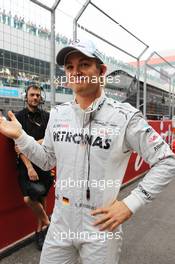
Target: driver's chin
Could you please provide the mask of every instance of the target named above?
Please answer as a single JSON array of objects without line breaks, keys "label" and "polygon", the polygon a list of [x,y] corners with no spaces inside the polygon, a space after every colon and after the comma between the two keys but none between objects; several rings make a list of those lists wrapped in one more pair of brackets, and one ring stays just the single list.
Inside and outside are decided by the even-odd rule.
[{"label": "driver's chin", "polygon": [[87,86],[87,85],[85,86],[76,86],[72,87],[72,91],[73,90],[75,94],[78,94],[82,96],[88,96],[93,94],[97,92],[98,88],[91,85],[92,86]]},{"label": "driver's chin", "polygon": [[72,90],[76,93],[86,93],[88,89],[89,90],[91,88],[86,85],[81,85],[83,84],[80,85],[74,85],[72,88]]}]

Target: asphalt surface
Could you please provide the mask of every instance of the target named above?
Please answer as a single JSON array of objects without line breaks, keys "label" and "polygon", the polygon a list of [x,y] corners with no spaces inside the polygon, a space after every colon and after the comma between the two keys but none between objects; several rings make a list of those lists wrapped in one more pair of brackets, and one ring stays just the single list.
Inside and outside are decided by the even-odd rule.
[{"label": "asphalt surface", "polygon": [[[138,212],[129,220],[123,225],[124,237],[123,248],[121,257],[120,264],[175,264],[175,179],[165,190],[164,192],[160,194],[156,200],[152,203],[143,208]],[[0,264],[38,264],[39,262],[40,252],[35,248],[35,244],[31,242],[31,244],[27,246],[22,248],[11,255],[2,259]],[[134,187],[138,183],[134,183],[124,188],[121,192],[120,197],[125,197]]]}]

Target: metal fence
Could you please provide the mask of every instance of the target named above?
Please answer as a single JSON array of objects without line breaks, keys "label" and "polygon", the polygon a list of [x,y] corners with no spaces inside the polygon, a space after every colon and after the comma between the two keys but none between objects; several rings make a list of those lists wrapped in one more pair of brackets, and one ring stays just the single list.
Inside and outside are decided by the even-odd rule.
[{"label": "metal fence", "polygon": [[[85,37],[92,38],[101,48],[104,58],[105,63],[108,65],[109,71],[124,70],[133,76],[133,80],[137,80],[137,97],[136,104],[137,108],[141,108],[143,100],[144,108],[144,114],[147,115],[146,108],[147,103],[146,88],[147,82],[157,78],[146,69],[150,68],[149,62],[152,57],[152,55],[145,61],[145,69],[144,73],[140,63],[142,56],[149,48],[147,44],[120,23],[106,12],[100,8],[93,2],[89,0],[79,1],[72,0],[73,10],[67,12],[68,0],[18,0],[14,1],[10,0],[1,0],[0,5],[0,96],[6,96],[3,89],[8,88],[5,92],[6,94],[10,93],[8,89],[13,89],[13,87],[24,88],[31,82],[35,81],[40,83],[47,92],[51,90],[50,103],[52,107],[55,103],[55,92],[62,94],[65,94],[65,89],[61,87],[55,82],[55,78],[64,74],[63,70],[58,67],[55,62],[55,56],[57,51],[65,45],[69,44],[74,39]],[[169,84],[169,100],[171,115],[174,115],[174,86],[173,81],[174,77],[171,76]],[[141,98],[139,81],[142,79],[142,72],[144,77],[144,98]],[[71,27],[71,35],[67,33],[67,26],[69,20],[69,30]],[[105,33],[102,29],[104,25],[109,25]],[[138,46],[137,52],[132,48]],[[66,20],[61,20],[63,14]],[[126,54],[127,60],[123,59]],[[93,21],[97,22],[95,27]],[[162,85],[162,90],[164,89],[164,85]],[[91,17],[91,19],[86,18]]]}]

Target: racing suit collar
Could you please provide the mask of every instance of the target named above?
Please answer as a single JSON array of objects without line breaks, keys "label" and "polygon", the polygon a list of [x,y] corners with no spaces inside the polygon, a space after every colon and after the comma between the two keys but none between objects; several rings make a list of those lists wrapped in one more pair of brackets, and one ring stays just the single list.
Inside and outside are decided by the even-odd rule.
[{"label": "racing suit collar", "polygon": [[89,113],[96,111],[104,101],[106,98],[106,96],[104,90],[102,90],[100,97],[96,98],[86,109],[81,109],[79,104],[77,104],[76,100],[74,97],[73,106],[74,108],[83,111],[88,114]]}]

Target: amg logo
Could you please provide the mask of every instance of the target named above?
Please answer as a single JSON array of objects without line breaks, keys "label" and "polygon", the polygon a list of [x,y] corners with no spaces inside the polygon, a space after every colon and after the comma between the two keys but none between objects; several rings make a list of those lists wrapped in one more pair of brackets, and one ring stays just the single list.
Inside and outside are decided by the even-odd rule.
[{"label": "amg logo", "polygon": [[160,149],[164,144],[165,142],[163,140],[162,142],[154,147],[155,152],[156,151]]}]

